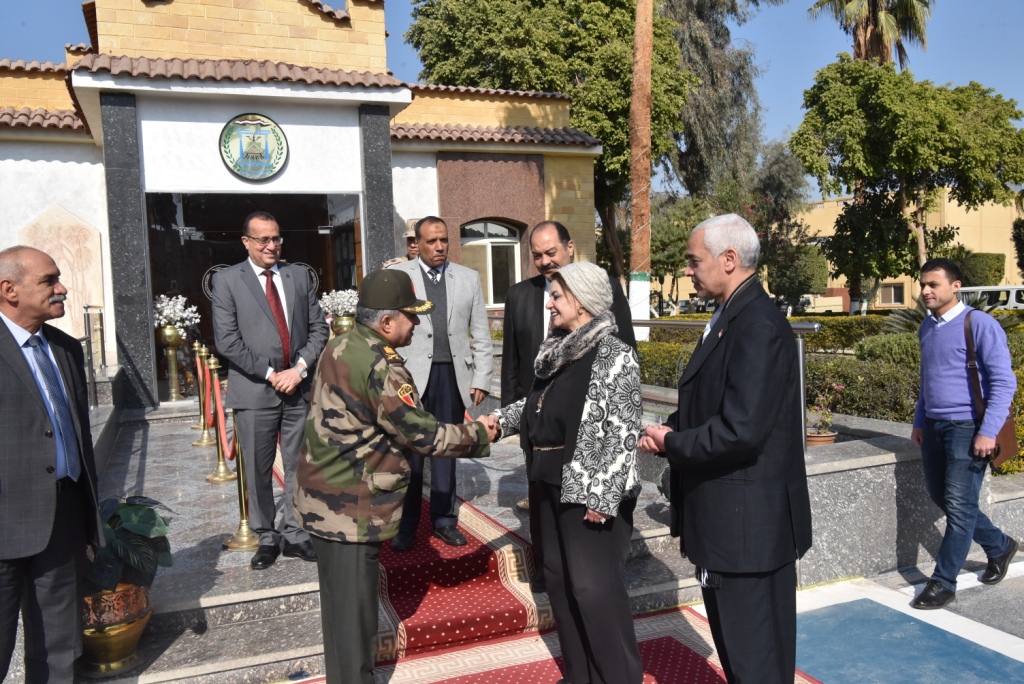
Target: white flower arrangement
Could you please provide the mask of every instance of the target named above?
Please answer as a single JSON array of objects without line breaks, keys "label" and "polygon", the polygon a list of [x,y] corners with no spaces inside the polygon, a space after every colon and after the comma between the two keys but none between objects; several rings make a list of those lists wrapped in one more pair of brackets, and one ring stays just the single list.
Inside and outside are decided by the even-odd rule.
[{"label": "white flower arrangement", "polygon": [[155,327],[174,326],[183,340],[186,338],[186,328],[191,325],[198,324],[201,318],[196,306],[188,306],[188,300],[183,296],[168,297],[160,294],[154,301],[154,323]]},{"label": "white flower arrangement", "polygon": [[336,290],[323,294],[319,301],[321,307],[332,316],[354,315],[356,311],[358,300],[358,294],[356,290],[350,289],[348,290]]}]

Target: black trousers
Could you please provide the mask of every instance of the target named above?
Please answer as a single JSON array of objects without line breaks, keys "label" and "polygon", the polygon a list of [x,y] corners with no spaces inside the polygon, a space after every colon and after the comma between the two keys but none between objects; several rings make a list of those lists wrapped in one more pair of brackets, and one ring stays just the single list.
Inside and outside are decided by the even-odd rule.
[{"label": "black trousers", "polygon": [[[260,545],[279,546],[282,538],[289,544],[299,543],[309,538],[308,533],[298,524],[292,503],[296,489],[296,476],[298,459],[304,435],[305,423],[309,413],[309,404],[296,392],[276,407],[259,409],[235,409],[235,420],[240,445],[242,449],[248,488],[248,514],[250,527],[259,537]],[[277,514],[273,484],[273,464],[275,459],[279,431],[285,483],[281,504],[280,524],[276,524]]]},{"label": "black trousers", "polygon": [[561,488],[541,482],[539,514],[544,548],[545,579],[565,666],[564,678],[573,684],[641,684],[643,671],[634,630],[629,601],[623,578],[623,570],[629,549],[636,499],[623,500],[618,513],[611,523],[597,524],[584,522],[585,506],[560,503]]},{"label": "black trousers", "polygon": [[317,564],[320,588],[322,629],[324,646],[326,684],[372,684],[378,621],[380,543],[348,543],[327,540],[313,535],[310,539],[317,554]]},{"label": "black trousers", "polygon": [[722,586],[718,589],[702,589],[713,638],[729,684],[792,684],[795,677],[796,643],[796,579],[795,562],[791,562],[774,571],[764,573],[742,574],[722,573]]},{"label": "black trousers", "polygon": [[78,599],[77,585],[84,562],[86,512],[91,508],[88,504],[84,472],[80,483],[74,483],[69,479],[62,480],[57,496],[53,527],[48,544],[41,553],[29,557],[0,560],[0,682],[6,678],[15,645],[19,611],[22,617],[25,641],[25,680],[27,684],[72,682],[73,678],[73,662],[81,652],[82,629]]},{"label": "black trousers", "polygon": [[[421,397],[425,409],[441,422],[452,424],[464,423],[465,407],[461,397],[452,363],[438,363],[431,366],[426,392]],[[434,528],[451,527],[457,525],[457,515],[455,511],[456,495],[456,458],[430,458],[431,475],[430,514]],[[411,454],[408,459],[411,471],[411,476],[405,499],[399,533],[405,535],[414,535],[419,523],[422,507],[423,471],[425,459],[421,454]]]}]

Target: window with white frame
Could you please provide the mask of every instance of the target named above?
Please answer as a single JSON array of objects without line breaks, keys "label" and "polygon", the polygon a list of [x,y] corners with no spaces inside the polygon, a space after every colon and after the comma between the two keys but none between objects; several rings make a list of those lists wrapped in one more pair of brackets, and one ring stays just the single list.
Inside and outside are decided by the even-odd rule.
[{"label": "window with white frame", "polygon": [[904,284],[886,284],[881,287],[880,296],[880,303],[883,305],[904,305]]},{"label": "window with white frame", "polygon": [[462,257],[462,265],[475,269],[480,275],[487,306],[499,306],[505,303],[508,289],[519,280],[520,266],[519,244],[520,236],[519,230],[513,227],[490,221],[482,221],[464,225],[460,230]]}]

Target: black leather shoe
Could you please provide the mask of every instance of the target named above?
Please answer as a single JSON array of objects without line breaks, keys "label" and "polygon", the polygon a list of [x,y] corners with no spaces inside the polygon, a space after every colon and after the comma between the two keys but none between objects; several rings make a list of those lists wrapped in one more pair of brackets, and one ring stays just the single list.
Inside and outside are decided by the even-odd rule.
[{"label": "black leather shoe", "polygon": [[286,557],[298,558],[305,561],[316,562],[317,556],[314,548],[310,540],[305,540],[296,544],[286,543],[282,554]]},{"label": "black leather shoe", "polygon": [[930,580],[923,592],[912,601],[911,606],[916,609],[930,610],[943,608],[955,599],[955,592],[945,588],[942,584],[935,580]]},{"label": "black leather shoe", "polygon": [[262,570],[271,567],[275,562],[280,552],[279,546],[275,545],[260,545],[257,550],[250,563],[253,570]]},{"label": "black leather shoe", "polygon": [[467,541],[466,537],[454,526],[448,526],[450,527],[434,528],[433,536],[438,538],[445,542],[447,545],[455,547],[465,545]]},{"label": "black leather shoe", "polygon": [[987,566],[979,581],[984,584],[991,585],[999,583],[1005,576],[1008,570],[1008,566],[1018,550],[1018,543],[1010,537],[1011,547],[1007,553],[994,558],[989,558]]},{"label": "black leather shoe", "polygon": [[410,551],[413,548],[415,541],[414,535],[409,535],[402,533],[400,533],[391,540],[391,549],[395,552],[402,553]]},{"label": "black leather shoe", "polygon": [[537,572],[530,578],[529,582],[532,593],[546,593],[546,582],[542,572]]}]

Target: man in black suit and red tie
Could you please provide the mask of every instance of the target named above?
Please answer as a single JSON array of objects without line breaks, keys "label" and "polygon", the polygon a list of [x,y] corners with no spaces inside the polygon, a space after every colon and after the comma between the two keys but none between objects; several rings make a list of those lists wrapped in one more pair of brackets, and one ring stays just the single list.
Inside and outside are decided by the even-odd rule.
[{"label": "man in black suit and red tie", "polygon": [[[255,212],[244,220],[242,241],[250,258],[214,274],[212,307],[216,352],[229,361],[226,407],[235,409],[236,428],[248,479],[249,525],[259,537],[259,546],[249,564],[257,571],[272,567],[279,554],[315,562],[316,556],[307,532],[297,523],[292,504],[296,486],[296,467],[309,408],[309,393],[313,369],[327,342],[329,331],[307,269],[280,262],[283,241],[277,221],[267,212]],[[279,433],[285,484],[280,525],[276,524],[276,509],[271,477]]]},{"label": "man in black suit and red tie", "polygon": [[760,244],[755,230],[738,215],[728,214],[699,223],[689,239],[687,271],[700,298],[714,298],[719,304],[679,381],[678,408],[663,425],[647,427],[638,447],[643,451],[665,454],[671,467],[672,533],[681,537],[681,552],[696,565],[716,649],[729,682],[772,684],[794,681],[796,650],[796,562],[811,546],[811,517],[804,456],[797,347],[791,327],[756,278]]},{"label": "man in black suit and red tie", "polygon": [[[528,395],[535,381],[534,364],[541,343],[549,333],[549,314],[546,308],[551,279],[560,268],[572,262],[574,258],[574,245],[565,226],[556,221],[542,221],[535,226],[530,235],[531,254],[538,275],[513,285],[508,291],[504,309],[501,381],[501,405],[505,407]],[[617,337],[636,349],[636,344],[628,302],[618,281],[610,277],[613,299],[612,310],[618,326]],[[539,522],[531,511],[529,523],[536,570],[530,584],[535,591],[544,591]],[[531,486],[528,490],[529,509],[535,510],[533,503],[537,494]]]},{"label": "man in black suit and red tie", "polygon": [[25,682],[72,682],[74,660],[81,651],[81,628],[77,588],[87,544],[99,545],[102,539],[97,500],[97,484],[87,398],[84,356],[79,341],[45,322],[63,316],[67,290],[60,281],[60,272],[53,259],[39,250],[19,245],[0,251],[0,418],[5,434],[0,444],[0,681],[6,677],[15,645],[19,611],[22,617],[25,639]]}]

